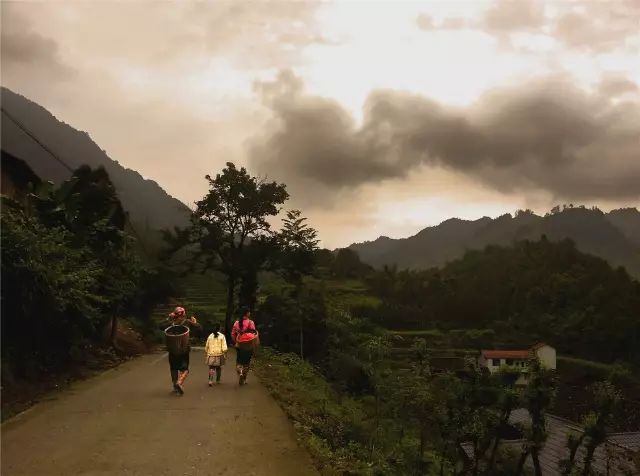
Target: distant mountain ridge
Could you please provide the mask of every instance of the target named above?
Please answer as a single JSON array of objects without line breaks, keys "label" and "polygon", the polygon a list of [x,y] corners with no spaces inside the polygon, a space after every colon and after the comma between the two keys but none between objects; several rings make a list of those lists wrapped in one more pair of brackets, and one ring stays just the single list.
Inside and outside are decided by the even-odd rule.
[{"label": "distant mountain ridge", "polygon": [[357,251],[363,261],[375,267],[394,265],[401,269],[423,269],[441,266],[452,260],[461,257],[468,249],[481,249],[490,244],[507,245],[514,241],[526,239],[537,240],[542,235],[553,241],[569,238],[576,242],[577,248],[584,252],[606,259],[612,266],[624,266],[630,274],[640,278],[640,213],[637,208],[620,209],[605,213],[597,209],[575,207],[540,216],[528,211],[520,211],[514,216],[506,214],[494,219],[486,217],[471,221],[454,218],[447,220],[436,226],[426,228],[415,235],[404,239],[393,239],[383,236],[373,241],[352,244],[348,248]]},{"label": "distant mountain ridge", "polygon": [[[140,229],[158,230],[187,225],[190,212],[187,206],[167,193],[154,181],[144,178],[136,171],[124,167],[107,155],[90,137],[86,132],[80,131],[61,121],[40,105],[2,86],[1,93],[2,108],[73,169],[85,163],[93,168],[101,166],[105,168],[116,188],[119,197],[132,222]],[[54,158],[23,131],[3,113],[2,118],[1,145],[2,149],[23,160],[43,179],[59,184],[70,177],[71,172]]]}]

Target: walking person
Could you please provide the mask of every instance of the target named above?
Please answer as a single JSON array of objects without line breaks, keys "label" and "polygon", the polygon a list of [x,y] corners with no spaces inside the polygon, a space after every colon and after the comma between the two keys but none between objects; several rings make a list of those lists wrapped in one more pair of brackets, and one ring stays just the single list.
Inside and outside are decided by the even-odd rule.
[{"label": "walking person", "polygon": [[217,323],[214,327],[214,331],[208,336],[205,347],[206,363],[209,369],[208,374],[208,384],[211,388],[213,384],[214,373],[216,384],[220,384],[222,366],[226,363],[227,345],[225,336],[221,331],[221,326]]},{"label": "walking person", "polygon": [[250,319],[250,312],[248,308],[243,308],[240,319],[235,322],[232,329],[231,336],[237,350],[236,370],[239,377],[239,384],[244,386],[250,367],[250,363],[256,349],[259,344],[259,336],[254,321]]},{"label": "walking person", "polygon": [[[171,325],[165,332],[169,335],[178,335],[183,336],[186,332],[186,343],[182,342],[177,346],[168,346],[168,351],[170,371],[174,392],[178,395],[184,395],[184,384],[186,379],[189,374],[189,366],[190,348],[189,335],[190,331],[189,326],[200,326],[194,316],[187,318],[185,309],[181,307],[176,307],[174,311],[169,315],[168,319]],[[175,328],[176,332],[183,332],[180,334],[176,334],[171,330]],[[186,327],[186,331],[179,328]]]}]

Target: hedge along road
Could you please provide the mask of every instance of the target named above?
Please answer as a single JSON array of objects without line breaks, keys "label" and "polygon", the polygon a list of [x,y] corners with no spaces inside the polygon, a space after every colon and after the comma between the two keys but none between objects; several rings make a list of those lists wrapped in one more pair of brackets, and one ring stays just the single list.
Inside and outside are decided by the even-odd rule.
[{"label": "hedge along road", "polygon": [[185,386],[185,396],[179,397],[172,394],[167,354],[152,354],[133,360],[99,376],[76,384],[52,400],[46,401],[4,423],[2,427],[2,475],[236,475],[295,476],[318,475],[308,454],[298,446],[293,428],[283,412],[251,371],[247,386],[239,387],[234,367],[235,356],[231,355],[223,371],[222,384],[208,388],[207,383],[207,370],[202,349],[191,349],[191,372]]}]

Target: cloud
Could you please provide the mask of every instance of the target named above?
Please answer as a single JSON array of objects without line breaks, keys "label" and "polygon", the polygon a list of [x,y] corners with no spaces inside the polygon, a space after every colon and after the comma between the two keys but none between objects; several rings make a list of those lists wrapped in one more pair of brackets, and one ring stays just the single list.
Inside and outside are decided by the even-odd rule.
[{"label": "cloud", "polygon": [[490,7],[485,13],[481,21],[481,25],[486,31],[494,34],[498,34],[523,31],[535,31],[541,29],[545,23],[544,7],[542,3],[530,0],[521,0],[516,2],[511,0],[499,0]]},{"label": "cloud", "polygon": [[29,70],[33,74],[47,74],[50,79],[66,80],[73,77],[75,70],[63,61],[60,54],[58,43],[53,39],[42,35],[32,30],[26,20],[19,11],[15,12],[11,5],[2,3],[1,58],[4,74],[11,73],[15,70],[22,71]]},{"label": "cloud", "polygon": [[569,48],[594,52],[603,52],[617,49],[638,48],[638,42],[634,46],[630,44],[632,39],[640,37],[640,4],[634,0],[626,1],[588,4],[588,8],[584,10],[570,10],[560,16],[553,27],[552,35]]},{"label": "cloud", "polygon": [[600,82],[598,86],[600,94],[612,98],[614,98],[631,93],[632,94],[640,92],[640,87],[638,84],[623,76],[617,75],[610,75],[603,78]]},{"label": "cloud", "polygon": [[589,2],[585,1],[563,2],[542,2],[531,0],[496,0],[487,7],[482,14],[470,19],[459,15],[448,16],[437,21],[431,16],[425,13],[418,15],[416,21],[417,27],[425,31],[470,29],[480,31],[498,39],[501,45],[513,50],[524,50],[513,42],[513,36],[526,34],[545,37],[555,40],[566,49],[591,53],[602,53],[617,50],[640,51],[640,3],[635,0],[622,0],[614,2]]},{"label": "cloud", "polygon": [[288,84],[297,84],[287,72],[270,84],[260,86],[272,93],[264,101],[274,115],[266,134],[256,139],[251,148],[251,163],[262,172],[278,176],[293,184],[311,203],[317,202],[322,206],[336,202],[331,199],[367,184],[406,177],[422,166],[435,166],[463,173],[504,193],[543,190],[559,198],[580,200],[640,198],[640,104],[631,102],[613,103],[602,92],[588,93],[575,87],[568,79],[554,77],[490,91],[467,109],[455,109],[418,95],[388,90],[373,91],[365,103],[363,124],[358,126],[348,112],[335,101],[307,95],[298,86],[292,89]]},{"label": "cloud", "polygon": [[204,174],[213,174],[229,160],[241,163],[244,159],[242,144],[247,134],[252,135],[260,122],[259,105],[250,104],[252,79],[266,69],[288,67],[300,60],[302,46],[325,41],[315,23],[316,4],[277,1],[252,3],[232,2],[140,2],[2,3],[2,84],[42,105],[64,121],[90,133],[93,139],[115,159],[162,184],[170,192],[190,204],[207,190]]},{"label": "cloud", "polygon": [[543,28],[546,22],[544,7],[542,3],[531,0],[521,0],[517,1],[507,0],[498,0],[473,16],[464,15],[464,11],[450,12],[438,15],[437,21],[433,16],[426,13],[419,14],[416,18],[416,26],[424,31],[443,30],[477,29],[492,35],[500,36],[506,34],[525,31],[534,32]]}]

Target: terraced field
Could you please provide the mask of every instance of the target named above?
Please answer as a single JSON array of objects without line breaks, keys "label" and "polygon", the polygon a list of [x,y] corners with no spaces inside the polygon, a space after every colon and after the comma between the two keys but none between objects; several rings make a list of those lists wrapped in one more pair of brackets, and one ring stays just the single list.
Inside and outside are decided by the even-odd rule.
[{"label": "terraced field", "polygon": [[177,306],[185,307],[188,315],[195,315],[205,328],[216,322],[223,322],[226,308],[226,289],[223,275],[211,272],[204,274],[195,274],[185,277],[180,286],[183,291],[181,295],[170,299],[156,308],[152,317],[160,329],[166,327],[168,314]]}]

